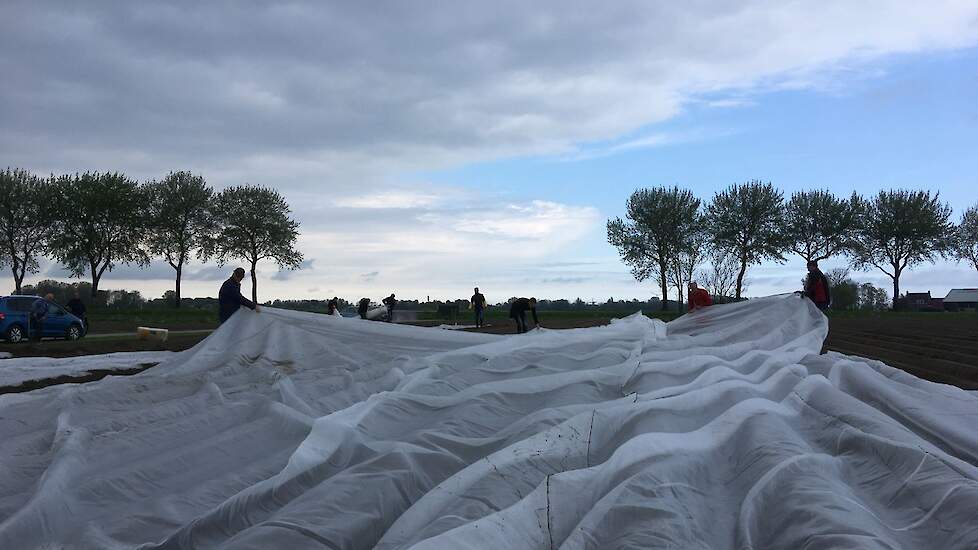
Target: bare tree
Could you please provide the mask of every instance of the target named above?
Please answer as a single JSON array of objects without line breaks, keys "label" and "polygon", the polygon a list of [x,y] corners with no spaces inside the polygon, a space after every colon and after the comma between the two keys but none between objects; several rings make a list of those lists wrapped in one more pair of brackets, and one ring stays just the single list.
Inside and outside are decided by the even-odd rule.
[{"label": "bare tree", "polygon": [[[715,302],[720,303],[728,300],[736,287],[739,263],[733,255],[714,249],[706,256],[710,268],[699,271],[698,278],[700,282],[712,295]],[[747,286],[746,280],[743,287]]]},{"label": "bare tree", "polygon": [[214,257],[223,265],[228,259],[239,258],[249,263],[252,283],[252,301],[258,304],[256,266],[261,259],[273,259],[280,268],[299,269],[304,256],[294,248],[298,234],[298,223],[289,217],[290,209],[283,197],[275,190],[258,186],[245,185],[225,189],[214,198],[212,212],[215,228],[210,231],[203,247],[203,257]]},{"label": "bare tree", "polygon": [[52,180],[52,204],[55,208],[49,248],[55,257],[78,278],[88,272],[92,279],[92,298],[97,297],[99,283],[105,271],[110,271],[118,264],[135,263],[142,266],[149,264],[149,256],[142,247],[146,222],[146,197],[137,183],[118,173],[86,173],[72,176],[66,175]]},{"label": "bare tree", "polygon": [[608,242],[617,247],[625,263],[631,266],[632,275],[639,281],[652,277],[660,286],[662,294],[662,309],[666,310],[668,299],[669,271],[676,255],[683,247],[696,228],[696,215],[701,202],[687,190],[661,187],[634,191],[627,203],[627,222],[617,218],[607,223]]},{"label": "bare tree", "polygon": [[744,184],[734,184],[724,191],[716,194],[713,200],[707,208],[707,217],[713,245],[723,251],[733,254],[740,263],[735,290],[735,298],[740,299],[742,295],[744,279],[748,267],[769,260],[784,261],[783,253],[787,247],[784,231],[784,203],[782,194],[770,184],[755,180]]},{"label": "bare tree", "polygon": [[817,190],[796,192],[786,204],[785,219],[785,232],[789,248],[808,262],[823,260],[847,250],[852,238],[860,198],[854,194],[849,201],[838,199],[828,191]]},{"label": "bare tree", "polygon": [[174,307],[180,307],[182,269],[194,251],[200,249],[204,241],[206,233],[211,225],[209,209],[213,194],[212,188],[206,185],[203,178],[184,171],[171,173],[161,181],[150,182],[146,187],[149,199],[150,220],[147,243],[151,253],[163,257],[176,272]]},{"label": "bare tree", "polygon": [[38,258],[45,248],[51,231],[51,221],[48,212],[51,202],[46,192],[47,186],[42,179],[24,170],[8,168],[0,173],[0,267],[10,265],[15,285],[14,294],[21,294],[24,279],[27,273],[36,273],[39,268]]},{"label": "bare tree", "polygon": [[670,264],[668,275],[669,284],[676,289],[679,309],[683,310],[684,298],[688,283],[694,280],[695,273],[705,259],[705,245],[707,236],[702,229],[702,218],[697,215],[695,228],[674,256]]},{"label": "bare tree", "polygon": [[960,224],[956,227],[955,256],[960,260],[964,260],[970,262],[978,271],[978,204],[968,209],[963,215]]},{"label": "bare tree", "polygon": [[939,192],[933,196],[927,191],[890,190],[883,191],[860,207],[860,217],[852,251],[854,268],[865,270],[875,267],[891,278],[893,282],[893,307],[896,308],[900,293],[899,280],[904,270],[918,263],[935,261],[952,251],[955,232],[950,220],[951,208],[939,200]]}]

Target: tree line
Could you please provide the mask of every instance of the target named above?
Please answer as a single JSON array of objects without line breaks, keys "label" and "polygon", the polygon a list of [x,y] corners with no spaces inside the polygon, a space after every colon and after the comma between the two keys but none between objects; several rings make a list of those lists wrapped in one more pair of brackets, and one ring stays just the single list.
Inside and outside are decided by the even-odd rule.
[{"label": "tree line", "polygon": [[13,275],[16,293],[21,293],[25,275],[39,272],[39,259],[46,256],[58,262],[74,277],[91,279],[91,297],[96,299],[103,274],[120,265],[131,264],[146,268],[153,258],[163,258],[175,271],[174,306],[180,306],[180,288],[183,269],[193,257],[206,261],[213,259],[222,265],[234,258],[249,263],[252,282],[252,299],[257,302],[256,266],[262,260],[271,259],[282,269],[297,269],[304,258],[295,248],[299,224],[290,217],[290,209],[284,198],[274,189],[251,185],[232,186],[216,193],[201,176],[185,171],[171,172],[165,178],[140,183],[118,172],[90,172],[41,177],[22,169],[7,168],[0,173],[0,268],[9,267]]},{"label": "tree line", "polygon": [[819,261],[838,256],[845,257],[853,268],[865,271],[877,269],[892,279],[894,308],[900,295],[900,276],[915,265],[944,258],[968,261],[978,270],[978,205],[967,210],[957,225],[950,221],[952,209],[940,200],[939,193],[904,189],[884,190],[869,199],[854,193],[848,198],[840,198],[825,190],[798,191],[787,198],[769,182],[754,181],[734,184],[716,194],[706,205],[689,190],[676,187],[659,187],[636,190],[627,201],[626,219],[617,218],[607,221],[608,241],[616,247],[637,280],[653,279],[660,287],[664,309],[669,287],[676,288],[681,298],[686,283],[697,279],[716,296],[742,298],[748,269],[765,261],[783,262],[793,253],[808,261]]}]

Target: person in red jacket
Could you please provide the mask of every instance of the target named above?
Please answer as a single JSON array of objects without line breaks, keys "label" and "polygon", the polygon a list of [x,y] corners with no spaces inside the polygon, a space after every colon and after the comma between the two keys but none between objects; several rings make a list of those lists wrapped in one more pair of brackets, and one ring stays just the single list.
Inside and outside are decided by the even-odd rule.
[{"label": "person in red jacket", "polygon": [[820,310],[824,310],[828,308],[831,302],[830,290],[828,280],[820,270],[816,261],[810,261],[807,263],[808,275],[805,281],[804,295],[813,301]]},{"label": "person in red jacket", "polygon": [[688,308],[689,312],[704,308],[712,305],[712,298],[705,288],[699,288],[696,282],[694,281],[688,284]]}]

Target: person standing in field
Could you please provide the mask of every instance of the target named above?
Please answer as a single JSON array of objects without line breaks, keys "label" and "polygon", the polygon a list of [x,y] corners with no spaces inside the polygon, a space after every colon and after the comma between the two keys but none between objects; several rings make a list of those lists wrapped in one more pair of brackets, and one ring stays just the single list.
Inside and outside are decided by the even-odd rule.
[{"label": "person standing in field", "polygon": [[328,315],[338,315],[338,297],[334,297],[328,301],[327,307],[328,311]]},{"label": "person standing in field", "polygon": [[66,306],[70,313],[82,320],[85,327],[85,331],[89,333],[89,322],[86,315],[87,309],[85,305],[80,299],[79,292],[75,290],[72,299],[67,302]]},{"label": "person standing in field", "polygon": [[535,297],[527,298],[517,298],[512,304],[509,316],[516,322],[517,334],[519,334],[527,332],[527,324],[526,313],[528,310],[532,313],[535,329],[539,324],[536,309],[537,301]]},{"label": "person standing in field", "polygon": [[382,302],[387,308],[387,322],[393,322],[393,312],[397,302],[394,292],[389,297],[385,298]]},{"label": "person standing in field", "polygon": [[816,261],[810,261],[807,263],[808,275],[805,280],[804,291],[804,295],[813,301],[818,308],[823,311],[827,309],[831,302],[831,296],[829,284],[827,278],[820,270]]},{"label": "person standing in field", "polygon": [[29,316],[31,326],[29,332],[31,340],[40,341],[43,335],[43,325],[49,312],[49,305],[48,301],[54,299],[53,294],[48,293],[45,298],[39,297],[33,302]]},{"label": "person standing in field", "polygon": [[693,281],[688,284],[688,298],[687,302],[688,306],[688,311],[692,312],[712,305],[712,298],[706,289],[699,288],[697,282]]},{"label": "person standing in field", "polygon": [[230,278],[224,282],[219,292],[219,320],[221,324],[228,320],[242,305],[258,312],[260,311],[259,307],[254,303],[243,296],[240,292],[240,284],[245,275],[245,270],[239,266],[233,272]]},{"label": "person standing in field", "polygon": [[474,311],[476,327],[480,328],[484,326],[484,311],[486,307],[486,300],[483,294],[481,294],[478,287],[474,287],[474,293],[470,300],[470,308]]}]

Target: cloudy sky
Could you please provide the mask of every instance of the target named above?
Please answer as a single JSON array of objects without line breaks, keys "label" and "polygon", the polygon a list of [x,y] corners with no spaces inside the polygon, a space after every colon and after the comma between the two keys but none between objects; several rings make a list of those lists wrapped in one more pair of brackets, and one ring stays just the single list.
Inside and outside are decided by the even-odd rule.
[{"label": "cloudy sky", "polygon": [[[978,7],[975,1],[737,2],[398,2],[3,2],[0,12],[0,163],[46,174],[90,170],[121,171],[140,180],[159,178],[172,170],[193,170],[217,188],[246,183],[276,187],[286,196],[301,227],[300,247],[307,259],[302,271],[279,273],[273,264],[261,266],[260,298],[397,295],[407,298],[466,296],[478,284],[492,302],[516,295],[594,299],[645,297],[656,293],[653,282],[636,283],[605,239],[605,220],[622,214],[627,196],[638,187],[679,184],[706,200],[733,182],[767,179],[785,191],[824,187],[843,195],[899,187],[937,190],[959,215],[978,200]],[[951,287],[978,286],[978,274],[961,263],[921,266],[904,277],[902,288],[943,294]],[[144,270],[121,267],[105,276],[103,288],[136,288],[153,298],[172,286],[172,270],[163,264]],[[757,267],[750,272],[750,296],[793,290],[804,272],[800,260]],[[184,295],[214,295],[227,270],[195,263],[184,287]],[[58,265],[45,265],[40,277],[59,276]],[[882,273],[865,273],[857,277],[884,284]]]}]

